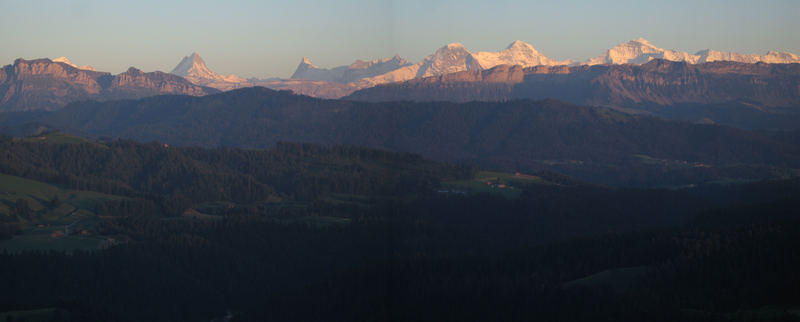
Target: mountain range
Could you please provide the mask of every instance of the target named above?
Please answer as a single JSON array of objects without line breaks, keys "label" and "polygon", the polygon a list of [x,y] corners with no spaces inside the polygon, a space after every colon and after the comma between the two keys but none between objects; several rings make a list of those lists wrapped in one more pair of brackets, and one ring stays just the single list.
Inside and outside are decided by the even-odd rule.
[{"label": "mountain range", "polygon": [[[101,100],[144,97],[161,94],[202,95],[244,87],[261,86],[278,90],[290,90],[298,94],[324,98],[339,98],[380,85],[442,76],[450,83],[464,76],[475,81],[477,74],[466,76],[463,72],[477,73],[505,65],[539,69],[532,74],[558,74],[568,70],[571,77],[605,71],[586,66],[609,65],[644,64],[653,60],[664,60],[700,64],[719,61],[735,61],[748,64],[759,63],[783,64],[800,62],[800,57],[794,54],[770,51],[765,55],[752,55],[706,50],[693,54],[658,48],[646,40],[638,39],[615,46],[599,56],[582,62],[552,59],[542,54],[531,45],[521,41],[515,41],[500,52],[472,52],[459,43],[447,44],[420,61],[413,64],[398,56],[368,61],[356,60],[353,64],[326,69],[314,65],[305,56],[290,79],[244,79],[235,75],[221,75],[211,70],[197,52],[184,57],[169,74],[159,72],[145,73],[133,68],[119,75],[95,71],[92,66],[77,66],[66,58],[30,60],[20,59],[0,70],[0,110],[52,110],[60,108],[69,102],[88,99]],[[487,95],[502,99],[531,96],[502,94],[505,90],[484,88],[479,92],[461,94],[456,100],[487,99]],[[497,71],[482,73],[480,78],[496,87],[521,75],[517,68],[506,69],[517,74],[503,76]],[[621,92],[624,100],[631,98],[627,93],[637,81],[606,87],[611,92],[609,100],[619,100]],[[760,83],[742,84],[729,88],[732,92],[724,95],[739,97],[760,86]],[[582,104],[621,105],[616,102],[559,97],[568,101]],[[359,93],[349,97],[354,99],[381,100],[390,96]],[[645,97],[642,101],[656,100],[660,104],[666,100],[662,97]],[[722,96],[712,99],[694,95],[700,101],[720,101]],[[793,94],[790,81],[782,88]],[[424,98],[415,93],[407,98],[419,100]],[[748,91],[740,93],[741,86],[749,87]],[[431,80],[424,80],[425,86],[431,86]],[[526,70],[525,77],[530,78],[531,72]],[[371,93],[387,90],[381,87]],[[640,77],[637,73],[625,77]],[[445,99],[443,95],[432,99]]]},{"label": "mountain range", "polygon": [[561,66],[643,64],[655,59],[685,62],[693,64],[720,61],[729,61],[747,63],[800,63],[800,56],[791,53],[770,51],[766,55],[744,54],[716,51],[708,49],[695,54],[659,48],[642,38],[619,44],[600,55],[582,62],[569,60],[557,60],[549,58],[527,43],[517,40],[499,52],[472,52],[460,43],[451,43],[440,48],[420,61],[412,64],[398,56],[369,61],[357,60],[353,64],[324,69],[313,64],[309,58],[303,57],[290,79],[252,80],[247,81],[234,75],[223,76],[210,71],[196,53],[184,58],[171,73],[185,77],[196,84],[224,90],[250,86],[262,86],[275,89],[288,89],[300,94],[326,98],[338,98],[360,89],[369,88],[377,85],[404,81],[465,71],[476,71],[489,69],[501,65],[518,65],[523,67],[546,66]]},{"label": "mountain range", "polygon": [[603,54],[597,57],[589,59],[581,64],[587,65],[610,64],[643,64],[654,59],[661,59],[696,64],[719,61],[728,61],[746,63],[800,63],[800,56],[792,53],[784,52],[769,51],[766,55],[748,54],[742,54],[731,52],[722,52],[709,49],[699,51],[694,54],[678,51],[660,48],[655,46],[644,38],[640,38],[629,42],[620,44],[608,50]]},{"label": "mountain range", "polygon": [[12,64],[0,68],[0,111],[53,110],[58,109],[71,102],[86,100],[104,101],[109,100],[138,98],[164,94],[182,94],[200,96],[218,92],[218,90],[196,85],[181,77],[161,72],[144,72],[132,67],[125,72],[115,75],[105,72],[98,72],[86,67],[75,67],[65,57],[58,60],[42,59],[30,60],[18,59]]},{"label": "mountain range", "polygon": [[785,173],[784,167],[799,167],[800,149],[795,143],[774,139],[758,133],[716,125],[695,124],[627,114],[604,108],[579,106],[554,100],[462,103],[442,102],[423,103],[405,102],[370,103],[340,100],[325,100],[257,87],[240,89],[203,97],[165,95],[142,99],[105,102],[77,102],[52,113],[0,115],[0,128],[37,129],[24,124],[36,124],[98,137],[127,138],[145,142],[156,140],[173,145],[216,147],[223,146],[265,148],[282,141],[353,145],[416,153],[439,160],[459,162],[474,162],[486,168],[528,172],[551,170],[593,182],[617,185],[677,185],[694,184],[712,180],[749,180],[769,178]]},{"label": "mountain range", "polygon": [[552,98],[583,105],[599,105],[637,113],[651,113],[659,116],[690,121],[719,123],[748,128],[767,128],[790,129],[800,128],[800,64],[753,64],[724,61],[698,64],[657,59],[642,65],[542,66],[525,68],[505,65],[486,70],[461,72],[365,88],[350,95],[344,99],[384,102],[403,100],[424,101],[502,101],[516,99],[539,99]]}]

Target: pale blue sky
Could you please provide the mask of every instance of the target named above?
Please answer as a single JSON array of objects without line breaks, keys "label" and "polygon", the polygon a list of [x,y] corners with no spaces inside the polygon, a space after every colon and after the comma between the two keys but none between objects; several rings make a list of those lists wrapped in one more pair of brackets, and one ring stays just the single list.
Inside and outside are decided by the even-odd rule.
[{"label": "pale blue sky", "polygon": [[598,55],[616,44],[643,36],[659,47],[692,52],[708,48],[717,50],[764,54],[768,50],[800,52],[800,0],[790,0],[601,1],[579,0],[537,1],[484,0],[436,1],[349,0],[329,1],[290,0],[276,1],[107,1],[68,1],[0,0],[0,65],[10,64],[18,57],[31,58],[66,56],[75,63],[93,65],[99,70],[119,73],[132,66],[148,71],[170,71],[184,56],[197,51],[213,71],[247,77],[289,77],[303,56],[307,56],[318,66],[329,67],[351,63],[355,59],[371,59],[398,54],[414,63],[447,43],[459,41],[473,51],[497,51],[517,39],[530,43],[550,58],[581,60]]}]

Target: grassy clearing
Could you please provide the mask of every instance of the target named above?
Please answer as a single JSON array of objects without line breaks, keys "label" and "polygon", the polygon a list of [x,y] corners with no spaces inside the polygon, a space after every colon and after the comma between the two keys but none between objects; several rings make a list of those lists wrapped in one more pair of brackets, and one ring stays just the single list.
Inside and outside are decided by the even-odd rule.
[{"label": "grassy clearing", "polygon": [[648,165],[657,166],[661,166],[665,167],[669,169],[676,169],[699,168],[708,168],[713,167],[709,164],[699,162],[695,162],[680,160],[672,160],[656,158],[651,156],[645,155],[632,155],[636,158],[643,164]]},{"label": "grassy clearing", "polygon": [[[15,252],[31,250],[48,250],[69,251],[79,249],[96,249],[102,237],[72,235],[64,237],[52,237],[55,232],[65,230],[65,226],[69,226],[68,230],[75,234],[85,229],[89,229],[98,223],[101,219],[94,214],[94,208],[97,202],[108,200],[119,200],[125,197],[104,194],[96,192],[64,189],[57,186],[10,175],[0,174],[0,214],[8,214],[15,206],[17,199],[27,200],[32,212],[31,216],[27,218],[20,218],[21,233],[8,240],[0,241],[0,251],[5,250],[11,252]],[[56,206],[50,204],[54,197],[58,197],[60,203]]]},{"label": "grassy clearing", "polygon": [[[64,189],[57,186],[10,175],[0,174],[0,213],[9,213],[18,199],[27,200],[30,207],[34,213],[29,220],[22,219],[23,228],[27,228],[41,224],[59,225],[88,220],[95,217],[93,212],[95,204],[99,201],[124,199],[122,197],[95,192]],[[50,204],[54,197],[58,197],[60,205],[54,207]]]},{"label": "grassy clearing", "polygon": [[516,185],[527,184],[551,184],[540,177],[518,173],[514,174],[510,173],[486,171],[481,171],[472,180],[463,180],[443,182],[442,187],[443,191],[446,190],[450,193],[464,193],[468,194],[485,193],[489,193],[502,195],[508,198],[518,198],[522,191],[514,186]]},{"label": "grassy clearing", "polygon": [[43,135],[27,137],[21,139],[26,142],[37,142],[53,144],[78,144],[85,143],[93,145],[100,147],[106,147],[106,146],[87,138],[72,135],[60,132],[51,132]]}]

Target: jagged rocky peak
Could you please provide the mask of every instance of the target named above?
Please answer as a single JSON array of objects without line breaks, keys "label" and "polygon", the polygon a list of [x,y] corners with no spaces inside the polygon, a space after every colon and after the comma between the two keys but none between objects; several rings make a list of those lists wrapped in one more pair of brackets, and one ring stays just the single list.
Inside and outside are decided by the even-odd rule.
[{"label": "jagged rocky peak", "polygon": [[450,43],[440,48],[433,54],[425,59],[422,63],[415,77],[426,77],[447,74],[467,70],[477,70],[482,68],[474,59],[471,52],[464,47],[461,43]]},{"label": "jagged rocky peak", "polygon": [[185,56],[171,72],[171,74],[177,75],[185,78],[194,84],[215,87],[224,87],[231,83],[238,83],[245,82],[245,80],[233,74],[225,76],[212,71],[208,68],[205,62],[198,53],[194,52],[189,56]]},{"label": "jagged rocky peak", "polygon": [[293,79],[301,79],[316,80],[333,81],[332,77],[328,75],[330,70],[320,68],[313,64],[309,58],[305,56],[303,56],[294,73],[290,78]]},{"label": "jagged rocky peak", "polygon": [[366,69],[375,66],[383,64],[387,64],[397,66],[401,66],[409,64],[405,59],[401,58],[399,55],[395,54],[393,57],[381,59],[376,59],[371,61],[361,60],[357,60],[347,68],[352,69]]},{"label": "jagged rocky peak", "polygon": [[291,79],[300,79],[318,81],[324,81],[334,83],[349,83],[390,72],[399,68],[409,65],[408,62],[397,55],[388,58],[369,60],[356,60],[353,64],[334,67],[329,69],[317,67],[307,57],[303,57],[296,70],[291,77]]},{"label": "jagged rocky peak", "polygon": [[203,69],[207,70],[205,62],[195,51],[192,54],[183,58],[179,63],[172,71],[171,73],[181,76],[188,76],[193,69]]},{"label": "jagged rocky peak", "polygon": [[[305,70],[314,69],[318,69],[318,67],[312,63],[310,59],[308,57],[304,56],[303,56],[296,70],[295,75],[298,71]],[[292,78],[296,78],[293,75]]]},{"label": "jagged rocky peak", "polygon": [[314,65],[313,64],[309,58],[305,56],[303,56],[300,63],[301,66],[305,66],[304,65],[316,68],[318,67]]}]

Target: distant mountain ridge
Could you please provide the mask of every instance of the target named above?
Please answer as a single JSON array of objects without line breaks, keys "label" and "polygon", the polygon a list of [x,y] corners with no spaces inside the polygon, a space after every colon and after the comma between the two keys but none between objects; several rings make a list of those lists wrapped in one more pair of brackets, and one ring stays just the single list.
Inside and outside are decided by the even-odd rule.
[{"label": "distant mountain ridge", "polygon": [[[659,48],[642,37],[613,47],[600,56],[582,62],[569,60],[556,60],[543,55],[531,45],[519,40],[513,42],[502,51],[494,52],[472,52],[459,43],[452,43],[444,46],[422,60],[413,64],[396,64],[397,68],[378,75],[365,74],[359,79],[332,76],[340,74],[349,67],[341,66],[329,70],[312,65],[308,58],[304,57],[291,79],[322,81],[344,84],[353,91],[390,83],[409,81],[409,80],[469,71],[487,70],[501,65],[518,65],[522,67],[550,66],[613,65],[630,64],[641,65],[657,59],[696,64],[721,61],[741,62],[751,64],[758,62],[776,64],[800,63],[800,56],[791,53],[770,51],[765,55],[743,54],[716,51],[708,49],[695,54]],[[331,98],[339,98],[333,95],[322,97]],[[345,90],[340,84],[338,92]],[[282,88],[292,89],[290,85]]]},{"label": "distant mountain ridge", "polygon": [[653,113],[660,116],[693,121],[714,122],[749,128],[774,128],[793,129],[800,128],[800,64],[781,64],[718,62],[691,64],[658,59],[642,65],[544,66],[525,68],[518,66],[499,66],[489,70],[467,71],[397,83],[379,85],[354,92],[345,99],[381,102],[404,100],[421,101],[501,101],[515,99],[538,99],[553,98],[577,104],[606,106],[638,112]]},{"label": "distant mountain ridge", "polygon": [[588,60],[582,65],[614,64],[644,64],[654,59],[664,59],[664,60],[685,62],[693,64],[721,61],[728,61],[746,63],[774,63],[778,64],[795,63],[800,63],[800,56],[792,53],[784,52],[769,51],[766,55],[748,54],[742,54],[731,52],[722,52],[709,49],[700,51],[695,54],[666,49],[659,48],[643,38],[641,38],[620,44],[608,50],[604,54]]},{"label": "distant mountain ridge", "polygon": [[396,55],[394,57],[369,61],[357,60],[352,64],[348,66],[340,66],[329,69],[320,68],[312,64],[310,60],[306,56],[302,59],[296,70],[290,78],[293,79],[300,79],[318,81],[325,81],[335,83],[348,83],[361,79],[375,76],[409,65],[407,61]]},{"label": "distant mountain ridge", "polygon": [[389,58],[380,58],[369,61],[357,60],[352,64],[329,68],[325,68],[314,65],[308,57],[303,57],[292,75],[289,79],[250,79],[246,80],[234,75],[224,76],[211,71],[197,53],[184,57],[171,73],[187,78],[195,84],[225,90],[255,86],[284,90],[291,90],[295,93],[323,98],[340,98],[359,90],[383,84],[408,81],[414,79],[438,76],[466,71],[477,71],[490,69],[502,65],[517,65],[524,68],[542,66],[620,65],[625,64],[641,65],[655,59],[685,62],[695,64],[718,61],[733,61],[745,63],[800,63],[800,56],[790,53],[770,51],[765,55],[745,54],[704,50],[695,54],[659,48],[642,37],[615,46],[599,56],[584,61],[562,60],[553,59],[544,55],[530,44],[519,40],[514,41],[501,51],[493,52],[473,52],[460,43],[447,44],[416,63],[410,63],[397,55]]},{"label": "distant mountain ridge", "polygon": [[218,92],[218,90],[196,85],[181,77],[160,72],[152,72],[146,73],[132,67],[125,72],[117,75],[85,69],[77,68],[67,61],[56,62],[49,59],[30,60],[18,59],[12,64],[0,68],[0,111],[53,110],[58,109],[71,102],[85,100],[106,100],[139,98],[162,94],[182,94],[200,96]]},{"label": "distant mountain ridge", "polygon": [[[525,67],[544,65],[563,65],[571,63],[571,61],[558,61],[550,59],[539,52],[530,44],[517,40],[500,52],[472,52],[459,43],[451,43],[440,48],[435,52],[424,59],[414,64],[410,64],[396,56],[391,60],[405,63],[399,64],[395,68],[381,74],[346,80],[355,83],[355,87],[363,88],[380,84],[447,74],[463,71],[488,69],[500,65],[519,65]],[[308,71],[321,71],[326,70],[309,64],[309,60],[305,57],[292,77],[294,79],[327,80],[321,77],[316,77]],[[345,68],[343,65],[326,71],[333,72]]]},{"label": "distant mountain ridge", "polygon": [[637,185],[655,182],[659,184],[688,184],[725,177],[749,180],[770,177],[784,172],[774,167],[800,167],[800,148],[796,143],[773,140],[762,134],[717,125],[699,125],[626,114],[604,108],[579,106],[552,100],[537,101],[519,100],[506,102],[432,103],[394,102],[377,104],[339,100],[325,100],[254,87],[202,97],[168,95],[136,100],[75,103],[59,111],[30,116],[19,114],[0,117],[0,127],[17,127],[30,123],[47,124],[56,128],[97,136],[130,138],[145,142],[156,140],[172,145],[229,146],[264,148],[280,141],[354,145],[417,153],[439,160],[476,163],[490,168],[524,172],[549,169],[598,183]]}]

